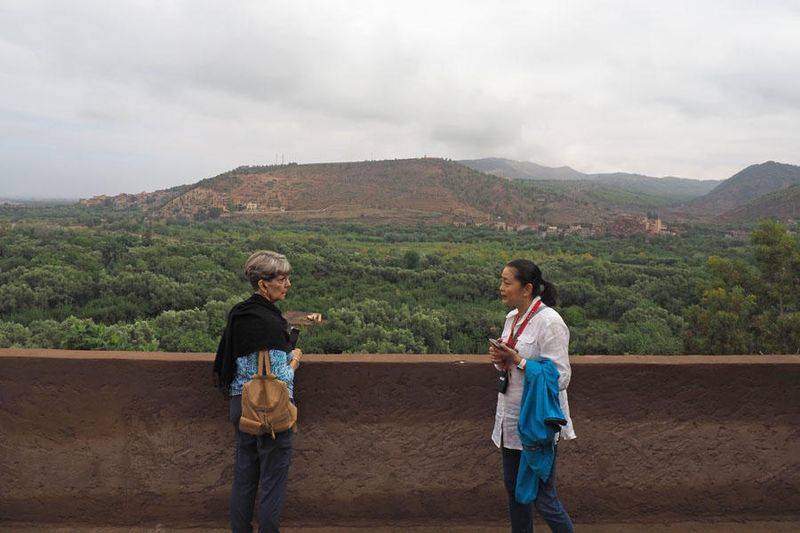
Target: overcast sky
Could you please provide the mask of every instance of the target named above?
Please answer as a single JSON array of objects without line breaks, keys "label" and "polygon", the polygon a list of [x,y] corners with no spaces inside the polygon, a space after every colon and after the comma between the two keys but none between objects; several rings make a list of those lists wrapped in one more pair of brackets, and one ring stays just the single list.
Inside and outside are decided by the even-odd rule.
[{"label": "overcast sky", "polygon": [[555,166],[568,165],[585,172],[624,171],[722,180],[749,164],[772,160],[800,164],[800,0],[584,1],[319,1],[72,1],[0,0],[0,197],[77,197],[157,189],[196,181],[244,164],[269,164],[281,159],[298,163],[433,156],[459,159],[498,156]]}]

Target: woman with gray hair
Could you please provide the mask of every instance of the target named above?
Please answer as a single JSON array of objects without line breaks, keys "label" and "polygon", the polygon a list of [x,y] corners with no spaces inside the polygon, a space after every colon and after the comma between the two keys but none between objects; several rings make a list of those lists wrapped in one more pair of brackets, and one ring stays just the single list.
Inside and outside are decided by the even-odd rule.
[{"label": "woman with gray hair", "polygon": [[226,327],[219,344],[214,365],[214,372],[218,386],[230,397],[230,420],[234,425],[236,441],[234,476],[231,498],[231,528],[234,533],[250,532],[257,490],[260,483],[261,491],[258,510],[259,532],[278,532],[286,491],[294,434],[292,429],[276,434],[274,441],[270,435],[255,436],[241,431],[239,425],[242,409],[241,400],[242,388],[257,372],[259,351],[268,351],[272,373],[287,384],[290,398],[293,402],[293,376],[299,366],[302,352],[291,345],[288,324],[275,303],[285,299],[291,284],[291,265],[285,256],[271,251],[259,251],[251,255],[246,262],[244,272],[255,292],[247,299],[235,305],[229,313]]}]

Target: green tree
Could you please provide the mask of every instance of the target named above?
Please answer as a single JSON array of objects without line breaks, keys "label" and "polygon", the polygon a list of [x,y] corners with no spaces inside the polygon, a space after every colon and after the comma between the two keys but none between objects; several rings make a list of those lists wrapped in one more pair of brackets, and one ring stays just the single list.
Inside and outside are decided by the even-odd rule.
[{"label": "green tree", "polygon": [[685,345],[688,353],[713,354],[742,354],[753,353],[755,345],[754,316],[758,309],[755,295],[747,294],[742,287],[736,286],[729,289],[723,287],[708,289],[704,291],[701,303],[688,308],[685,319]]},{"label": "green tree", "polygon": [[152,321],[158,336],[159,347],[165,351],[178,352],[199,352],[212,351],[216,349],[219,338],[212,338],[208,332],[208,315],[203,310],[197,309],[176,311],[171,310],[163,312]]},{"label": "green tree", "polygon": [[19,347],[23,347],[27,346],[30,340],[30,330],[23,325],[12,322],[0,321],[0,348]]},{"label": "green tree", "polygon": [[752,239],[756,265],[759,271],[763,288],[762,304],[772,303],[778,316],[782,316],[787,310],[798,310],[798,301],[800,294],[800,246],[797,238],[789,235],[783,226],[772,221],[767,220],[760,223],[757,229],[753,232]]},{"label": "green tree", "polygon": [[420,255],[417,251],[413,250],[407,250],[403,255],[402,262],[404,267],[407,269],[415,270],[419,268],[420,264]]},{"label": "green tree", "polygon": [[788,234],[784,227],[771,221],[762,221],[752,234],[754,268],[740,260],[731,260],[713,256],[708,259],[706,267],[710,276],[703,286],[701,303],[688,307],[685,317],[685,341],[687,350],[699,353],[796,353],[800,348],[795,327],[798,323],[797,314],[800,310],[800,245],[797,238]]},{"label": "green tree", "polygon": [[680,319],[676,317],[672,318],[665,309],[650,305],[637,307],[623,314],[619,323],[620,332],[612,338],[612,353],[629,354],[649,354],[666,355],[682,353],[683,343],[681,338],[673,332],[673,328],[680,330],[680,326],[676,324],[671,327],[670,322],[679,323]]},{"label": "green tree", "polygon": [[606,355],[612,353],[612,346],[615,332],[611,324],[605,321],[598,320],[588,321],[587,326],[581,327],[571,328],[570,343],[570,353],[578,354]]}]

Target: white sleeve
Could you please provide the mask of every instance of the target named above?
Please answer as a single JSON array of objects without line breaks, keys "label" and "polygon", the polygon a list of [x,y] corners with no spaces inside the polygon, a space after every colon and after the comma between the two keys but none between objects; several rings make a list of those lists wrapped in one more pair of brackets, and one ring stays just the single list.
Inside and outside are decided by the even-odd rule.
[{"label": "white sleeve", "polygon": [[543,338],[540,348],[540,356],[553,361],[559,373],[559,390],[564,390],[568,387],[571,377],[571,368],[568,355],[569,335],[569,331],[565,324],[559,323],[554,323],[549,325],[543,333]]}]

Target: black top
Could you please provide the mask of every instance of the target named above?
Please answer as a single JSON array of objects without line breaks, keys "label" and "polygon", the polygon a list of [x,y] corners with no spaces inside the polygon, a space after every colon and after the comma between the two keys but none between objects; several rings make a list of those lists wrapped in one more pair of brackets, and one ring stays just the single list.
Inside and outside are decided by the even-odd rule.
[{"label": "black top", "polygon": [[213,369],[216,385],[227,392],[232,382],[236,368],[235,361],[237,357],[248,355],[256,351],[277,349],[287,352],[291,352],[288,324],[281,312],[274,304],[256,292],[249,298],[235,305],[229,313],[226,327],[222,335],[217,351]]}]

